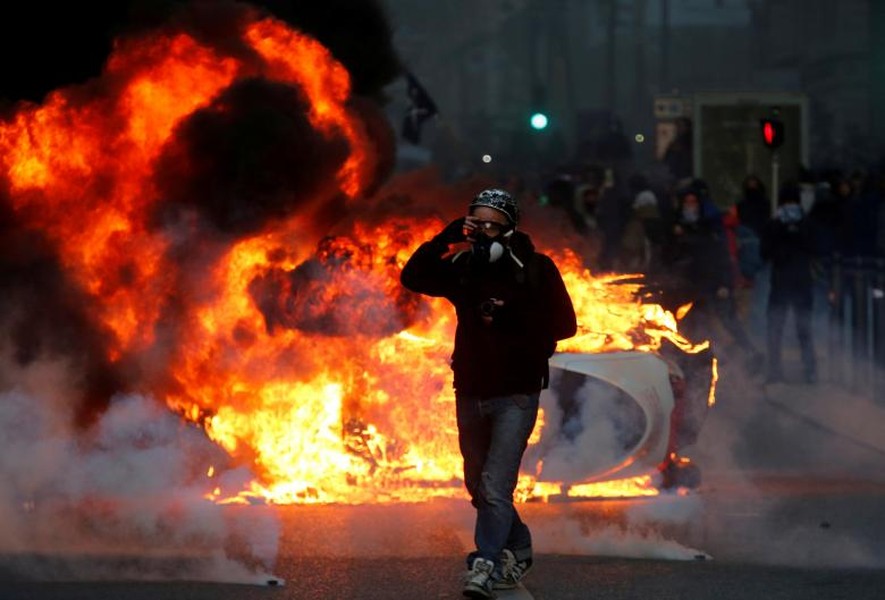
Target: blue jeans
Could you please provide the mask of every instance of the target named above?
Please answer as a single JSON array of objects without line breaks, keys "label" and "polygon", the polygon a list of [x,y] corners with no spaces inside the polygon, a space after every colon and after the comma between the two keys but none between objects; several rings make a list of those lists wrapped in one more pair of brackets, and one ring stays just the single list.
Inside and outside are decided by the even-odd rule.
[{"label": "blue jeans", "polygon": [[464,480],[477,514],[475,528],[476,550],[467,557],[468,568],[476,556],[494,561],[497,571],[500,567],[500,556],[503,549],[510,549],[519,561],[532,557],[531,536],[528,528],[521,520],[513,504],[513,493],[516,487],[521,460],[537,417],[540,393],[481,398],[458,395],[456,401],[459,444],[464,462]]}]

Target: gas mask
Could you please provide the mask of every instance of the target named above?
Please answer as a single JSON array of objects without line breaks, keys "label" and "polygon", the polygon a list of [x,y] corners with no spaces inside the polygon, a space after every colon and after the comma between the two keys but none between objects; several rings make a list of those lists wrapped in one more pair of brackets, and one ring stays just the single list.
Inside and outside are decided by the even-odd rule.
[{"label": "gas mask", "polygon": [[802,220],[803,216],[803,212],[800,204],[790,203],[779,206],[776,213],[776,218],[785,224],[796,223]]},{"label": "gas mask", "polygon": [[692,206],[683,206],[681,215],[683,222],[691,224],[698,222],[699,218],[699,208]]},{"label": "gas mask", "polygon": [[505,251],[505,245],[499,239],[500,237],[505,243],[512,233],[512,229],[496,238],[492,238],[480,231],[474,234],[473,240],[471,246],[472,254],[477,263],[482,265],[494,263],[504,255]]}]

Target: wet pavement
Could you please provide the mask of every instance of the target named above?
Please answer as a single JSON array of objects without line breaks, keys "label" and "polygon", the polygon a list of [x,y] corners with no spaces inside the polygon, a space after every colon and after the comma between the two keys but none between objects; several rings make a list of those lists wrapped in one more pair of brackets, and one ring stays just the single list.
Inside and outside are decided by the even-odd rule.
[{"label": "wet pavement", "polygon": [[[693,562],[544,555],[538,557],[537,567],[527,579],[526,588],[536,600],[606,600],[673,599],[722,600],[760,598],[775,599],[829,600],[835,598],[880,599],[885,588],[885,570],[820,568],[816,569],[740,564],[717,561]],[[0,598],[7,600],[87,600],[124,598],[135,600],[285,600],[329,598],[339,600],[460,599],[454,557],[390,559],[300,559],[281,566],[280,571],[291,578],[285,587],[179,582],[32,583],[0,582]]]},{"label": "wet pavement", "polygon": [[[667,494],[651,499],[571,501],[524,504],[519,509],[533,530],[537,563],[524,585],[535,600],[601,599],[671,599],[723,600],[751,598],[820,600],[834,598],[881,599],[885,594],[885,452],[868,429],[882,427],[876,404],[823,386],[742,387],[725,380],[718,407],[712,412],[691,457],[703,470],[700,490],[687,495]],[[460,599],[459,581],[464,554],[471,546],[472,511],[464,499],[451,499],[411,505],[342,506],[294,506],[280,509],[282,535],[273,574],[285,580],[285,585],[267,585],[268,575],[244,576],[237,566],[209,556],[106,556],[90,553],[0,555],[0,600],[88,600],[105,598],[194,600],[397,599]],[[836,401],[851,409],[848,416],[831,407]],[[261,511],[269,508],[254,506],[229,510]]]},{"label": "wet pavement", "polygon": [[[523,512],[534,530],[537,549],[536,564],[524,586],[535,600],[673,598],[706,600],[739,598],[866,599],[881,598],[885,583],[885,485],[853,481],[780,479],[756,479],[753,488],[721,485],[690,497],[669,497],[635,501],[599,501],[525,505]],[[458,582],[469,537],[469,513],[460,501],[441,501],[409,506],[323,507],[291,507],[283,510],[284,536],[273,574],[285,580],[285,585],[268,585],[258,576],[252,585],[177,581],[199,571],[200,557],[18,557],[18,563],[42,561],[43,574],[62,581],[43,583],[25,579],[9,555],[0,559],[0,599],[62,600],[111,598],[203,600],[250,599],[287,600],[319,598],[377,600],[402,598],[449,599],[461,598]],[[164,582],[69,581],[89,577],[89,572],[105,577],[127,559],[129,567],[172,579]]]}]

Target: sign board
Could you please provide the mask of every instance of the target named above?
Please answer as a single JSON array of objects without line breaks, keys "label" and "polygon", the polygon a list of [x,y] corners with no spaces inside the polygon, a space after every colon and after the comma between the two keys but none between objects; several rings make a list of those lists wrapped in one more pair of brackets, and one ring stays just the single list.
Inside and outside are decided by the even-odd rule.
[{"label": "sign board", "polygon": [[686,116],[691,116],[692,103],[690,98],[679,96],[659,96],[654,97],[654,115],[656,119],[675,119]]}]

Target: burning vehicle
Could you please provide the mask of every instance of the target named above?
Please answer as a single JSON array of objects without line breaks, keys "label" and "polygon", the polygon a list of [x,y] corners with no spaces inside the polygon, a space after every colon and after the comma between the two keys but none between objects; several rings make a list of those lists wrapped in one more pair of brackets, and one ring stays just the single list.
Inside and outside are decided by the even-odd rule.
[{"label": "burning vehicle", "polygon": [[549,421],[531,455],[538,464],[538,486],[545,496],[578,497],[649,495],[661,490],[698,488],[700,481],[700,469],[680,453],[695,443],[713,399],[715,384],[715,362],[708,351],[690,356],[675,350],[667,359],[662,354],[645,352],[585,353],[558,353],[551,360],[551,388],[543,394],[541,404]]},{"label": "burning vehicle", "polygon": [[[247,467],[254,477],[225,484],[211,476],[201,480],[203,498],[219,503],[328,503],[409,502],[463,495],[448,355],[454,316],[442,300],[419,298],[399,286],[399,270],[420,242],[441,227],[446,206],[458,206],[466,191],[413,176],[387,180],[391,140],[379,109],[352,94],[349,72],[318,41],[247,5],[230,4],[222,28],[217,14],[201,27],[198,11],[159,31],[135,34],[117,43],[100,79],[50,93],[41,104],[24,103],[0,123],[0,233],[4,293],[0,320],[7,360],[22,369],[51,357],[64,359],[64,394],[51,393],[9,370],[4,387],[20,386],[47,405],[64,395],[72,421],[86,433],[117,395],[136,393],[148,397],[202,431],[236,466]],[[544,250],[557,262],[578,314],[579,334],[561,345],[552,362],[554,379],[519,488],[524,500],[554,496],[631,495],[698,482],[678,453],[695,440],[713,396],[716,366],[707,343],[689,341],[678,333],[678,315],[643,300],[640,287],[623,276],[594,276],[571,249],[551,241]],[[607,452],[580,453],[603,403],[608,415]],[[526,207],[526,222],[544,223],[538,207]],[[196,473],[214,472],[209,462],[191,466]]]}]

